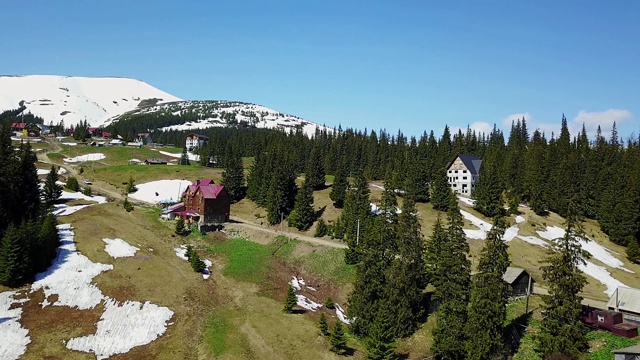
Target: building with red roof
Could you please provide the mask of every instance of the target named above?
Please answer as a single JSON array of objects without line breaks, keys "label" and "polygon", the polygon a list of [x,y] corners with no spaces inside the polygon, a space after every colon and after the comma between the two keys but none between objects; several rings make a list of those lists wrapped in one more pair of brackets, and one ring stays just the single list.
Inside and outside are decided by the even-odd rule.
[{"label": "building with red roof", "polygon": [[197,224],[198,228],[204,225],[216,225],[228,221],[230,213],[230,198],[227,190],[224,186],[215,184],[212,179],[203,179],[195,181],[185,189],[182,195],[182,201],[184,205],[184,209],[180,215],[191,222]]}]

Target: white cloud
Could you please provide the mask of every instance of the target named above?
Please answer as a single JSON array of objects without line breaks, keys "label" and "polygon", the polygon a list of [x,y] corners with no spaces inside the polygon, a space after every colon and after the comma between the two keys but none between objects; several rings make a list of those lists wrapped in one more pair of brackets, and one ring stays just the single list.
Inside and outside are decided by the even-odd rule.
[{"label": "white cloud", "polygon": [[578,134],[584,124],[585,127],[589,136],[593,137],[596,133],[598,126],[601,127],[603,134],[609,134],[615,122],[618,128],[620,128],[620,124],[625,121],[632,119],[633,115],[630,111],[622,109],[610,109],[600,112],[589,112],[585,110],[580,110],[570,125],[571,134]]},{"label": "white cloud", "polygon": [[525,119],[528,124],[532,122],[533,120],[533,116],[528,112],[524,113],[520,113],[512,114],[504,118],[501,123],[502,123],[503,127],[508,131],[510,129],[512,122],[515,122],[520,119],[525,118]]},{"label": "white cloud", "polygon": [[[487,135],[491,133],[493,129],[493,125],[486,122],[478,121],[468,125],[468,127],[473,131],[474,129],[477,134],[483,133],[487,134]],[[457,133],[460,129],[464,135],[467,131],[467,127],[450,126],[450,132],[452,136]]]}]

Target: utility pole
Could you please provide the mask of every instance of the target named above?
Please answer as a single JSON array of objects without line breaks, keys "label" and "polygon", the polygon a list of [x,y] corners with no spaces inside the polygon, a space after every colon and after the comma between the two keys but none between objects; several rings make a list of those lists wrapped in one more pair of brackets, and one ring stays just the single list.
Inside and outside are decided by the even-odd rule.
[{"label": "utility pole", "polygon": [[528,314],[529,303],[529,299],[531,290],[531,275],[529,275],[528,282],[527,293],[526,300],[525,313]]},{"label": "utility pole", "polygon": [[359,239],[360,227],[360,221],[361,220],[357,219],[357,233],[356,244],[358,247],[359,243]]}]

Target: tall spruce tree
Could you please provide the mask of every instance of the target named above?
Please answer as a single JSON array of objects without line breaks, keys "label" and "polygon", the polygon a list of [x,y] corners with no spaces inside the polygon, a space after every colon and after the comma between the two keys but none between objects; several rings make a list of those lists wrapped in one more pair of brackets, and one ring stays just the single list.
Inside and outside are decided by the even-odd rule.
[{"label": "tall spruce tree", "polygon": [[432,351],[439,359],[464,359],[466,355],[465,345],[466,341],[465,325],[467,321],[467,310],[470,294],[470,262],[467,257],[469,252],[469,246],[462,228],[463,220],[456,201],[452,200],[448,214],[448,221],[449,225],[446,231],[446,240],[442,247],[446,251],[441,251],[437,267],[440,271],[439,280],[446,279],[446,281],[438,281],[435,297],[439,303],[433,335]]},{"label": "tall spruce tree", "polygon": [[398,219],[397,246],[397,253],[388,272],[388,284],[386,297],[391,311],[394,315],[392,322],[392,329],[395,337],[407,337],[416,330],[423,315],[422,301],[423,297],[423,291],[427,283],[424,259],[425,255],[424,240],[422,236],[420,224],[418,220],[413,193],[406,193],[401,212]]},{"label": "tall spruce tree", "polygon": [[186,147],[183,149],[179,163],[181,165],[190,165],[190,161],[188,155]]},{"label": "tall spruce tree", "polygon": [[495,359],[504,351],[504,341],[503,334],[506,317],[506,309],[509,293],[509,285],[503,280],[503,276],[509,264],[508,246],[503,239],[504,234],[507,224],[503,217],[495,217],[492,229],[489,232],[483,249],[480,256],[477,272],[473,279],[466,329],[467,339],[466,347],[467,351],[467,359],[474,360]]},{"label": "tall spruce tree", "polygon": [[369,225],[372,218],[370,202],[370,191],[366,180],[362,172],[358,171],[356,175],[354,187],[347,192],[345,200],[344,209],[339,220],[344,227],[344,240],[348,246],[346,250],[345,260],[350,264],[358,263],[359,229],[364,229]]},{"label": "tall spruce tree", "polygon": [[446,277],[446,269],[442,269],[439,265],[440,265],[441,254],[445,249],[447,241],[447,235],[446,230],[443,226],[440,214],[438,214],[437,220],[433,227],[432,235],[428,240],[426,244],[425,255],[425,273],[427,278],[432,285],[437,288],[442,281],[445,281]]},{"label": "tall spruce tree", "polygon": [[523,199],[528,202],[530,207],[536,214],[541,215],[547,211],[548,203],[546,196],[547,192],[545,188],[547,176],[545,157],[546,149],[546,141],[540,131],[536,129],[526,155],[524,181],[524,192]]},{"label": "tall spruce tree", "polygon": [[311,185],[305,181],[296,196],[294,207],[288,218],[288,225],[302,231],[308,230],[313,224],[315,217],[315,212],[313,206],[313,193]]},{"label": "tall spruce tree", "polygon": [[378,313],[370,327],[369,333],[365,340],[365,345],[367,353],[367,359],[372,360],[388,360],[397,358],[395,354],[395,340],[393,330],[394,315],[388,306],[384,306],[389,302],[383,302],[382,306],[378,309]]},{"label": "tall spruce tree", "polygon": [[556,240],[556,244],[546,260],[547,264],[542,267],[543,277],[549,284],[549,295],[543,296],[543,318],[541,322],[540,330],[536,337],[537,343],[537,351],[544,357],[554,354],[559,354],[576,357],[588,348],[587,341],[585,337],[585,328],[581,320],[582,298],[579,294],[586,283],[586,279],[577,266],[584,265],[586,255],[579,242],[586,239],[580,220],[577,214],[572,201],[568,206],[569,213],[566,219],[566,232],[564,236]]},{"label": "tall spruce tree", "polygon": [[305,183],[307,181],[313,190],[317,190],[321,189],[325,187],[325,178],[324,159],[322,151],[318,142],[316,142],[312,149],[306,164],[305,171]]},{"label": "tall spruce tree", "polygon": [[32,263],[30,257],[30,249],[29,245],[31,239],[25,237],[24,228],[12,225],[10,225],[4,234],[0,242],[0,284],[8,286],[17,286],[24,282],[30,274],[32,270]]},{"label": "tall spruce tree", "polygon": [[351,325],[351,330],[356,334],[363,337],[369,336],[372,325],[378,315],[378,310],[389,286],[387,282],[387,272],[396,253],[391,249],[395,246],[395,236],[386,220],[381,215],[374,219],[372,226],[363,229],[363,233],[361,237],[362,246],[359,250],[359,262],[356,266],[356,273],[352,291],[349,297],[349,308],[347,309],[349,317],[354,319]]},{"label": "tall spruce tree", "polygon": [[222,176],[222,183],[227,189],[232,202],[234,203],[240,200],[244,197],[245,188],[244,187],[244,169],[241,156],[237,150],[230,146],[229,146],[225,154],[225,167]]},{"label": "tall spruce tree", "polygon": [[62,187],[56,183],[59,179],[56,167],[53,164],[50,171],[47,175],[42,191],[43,195],[43,199],[47,205],[51,205],[55,201],[62,195]]},{"label": "tall spruce tree", "polygon": [[339,208],[343,207],[346,195],[348,184],[347,178],[347,174],[344,167],[343,161],[339,160],[338,164],[336,166],[336,171],[334,177],[334,181],[332,185],[329,197],[333,202],[335,207]]},{"label": "tall spruce tree", "polygon": [[449,211],[449,206],[451,203],[451,199],[453,195],[452,191],[448,183],[447,178],[446,170],[443,168],[439,168],[439,172],[438,170],[433,177],[433,183],[431,197],[431,201],[434,209],[445,212]]}]

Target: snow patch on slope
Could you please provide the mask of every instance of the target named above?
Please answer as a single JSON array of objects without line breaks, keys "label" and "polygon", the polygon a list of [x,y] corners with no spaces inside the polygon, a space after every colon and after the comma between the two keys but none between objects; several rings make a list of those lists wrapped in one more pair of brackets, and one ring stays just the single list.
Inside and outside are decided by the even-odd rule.
[{"label": "snow patch on slope", "polygon": [[179,201],[182,194],[187,187],[193,183],[191,181],[183,180],[160,180],[149,182],[136,185],[137,191],[128,195],[129,197],[138,200],[153,204],[155,204],[162,200],[171,199],[175,201]]},{"label": "snow patch on slope", "polygon": [[25,353],[27,345],[31,342],[29,335],[29,331],[21,325],[19,321],[22,315],[22,307],[11,307],[15,304],[20,304],[29,300],[27,299],[16,300],[15,297],[18,293],[14,291],[7,291],[0,293],[0,340],[0,359],[13,360],[17,359]]},{"label": "snow patch on slope", "polygon": [[139,248],[131,245],[122,239],[118,238],[114,239],[105,238],[102,240],[106,243],[105,250],[108,254],[114,258],[123,257],[130,257],[134,256],[137,251],[140,250]]},{"label": "snow patch on slope", "polygon": [[105,302],[105,310],[97,324],[96,334],[70,339],[66,345],[69,349],[87,352],[92,352],[96,354],[97,359],[105,359],[115,354],[126,353],[134,347],[147,344],[156,339],[166,331],[167,323],[173,315],[173,311],[165,307],[158,306],[147,301],[143,304],[136,301],[126,301],[120,304],[115,300],[107,298]]}]

